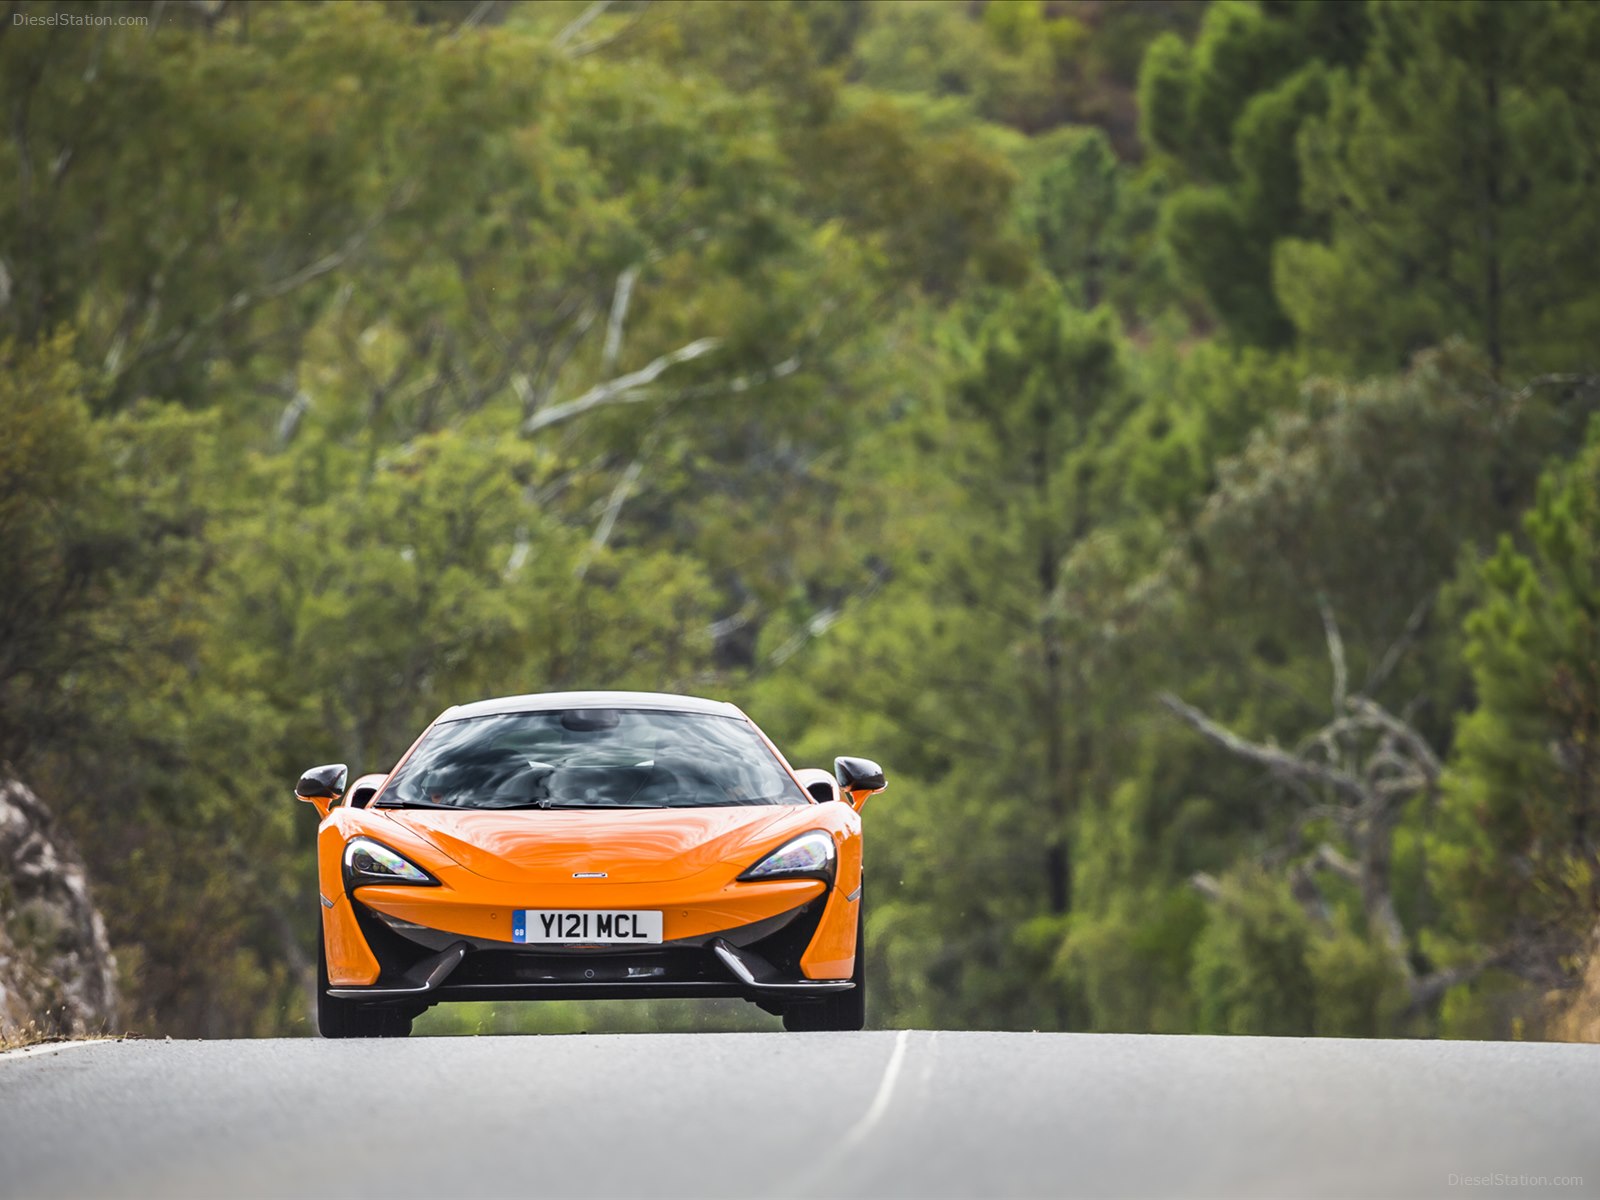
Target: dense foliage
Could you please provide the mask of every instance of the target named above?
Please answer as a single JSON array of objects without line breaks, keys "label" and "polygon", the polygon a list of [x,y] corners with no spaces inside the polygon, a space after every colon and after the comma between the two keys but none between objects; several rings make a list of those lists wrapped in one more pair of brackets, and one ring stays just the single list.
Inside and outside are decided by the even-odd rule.
[{"label": "dense foliage", "polygon": [[[1597,409],[1600,7],[1527,1],[1059,4],[1053,0],[621,0],[617,3],[17,4],[0,42],[0,756],[58,809],[83,843],[121,960],[134,1028],[197,1035],[304,1030],[314,932],[310,811],[288,799],[300,767],[334,759],[381,771],[440,707],[473,696],[584,686],[696,691],[742,702],[804,766],[852,752],[882,759],[893,786],[868,809],[875,1024],[1428,1036],[1539,1031],[1600,913]],[[756,1012],[668,1005],[609,1019],[583,1006],[436,1017],[435,1028],[764,1021]],[[48,23],[92,12],[145,24]]]}]

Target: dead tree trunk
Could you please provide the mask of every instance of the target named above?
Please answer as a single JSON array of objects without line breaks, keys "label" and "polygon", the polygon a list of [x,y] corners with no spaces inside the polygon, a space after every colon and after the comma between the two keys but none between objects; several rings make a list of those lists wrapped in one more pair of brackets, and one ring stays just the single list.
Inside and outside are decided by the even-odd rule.
[{"label": "dead tree trunk", "polygon": [[[1504,956],[1491,952],[1475,962],[1418,974],[1416,936],[1405,928],[1394,902],[1391,871],[1395,832],[1407,804],[1419,795],[1431,803],[1439,787],[1443,767],[1437,754],[1416,728],[1366,694],[1345,695],[1347,680],[1342,642],[1331,613],[1323,604],[1323,617],[1333,675],[1333,718],[1290,750],[1242,736],[1174,695],[1164,693],[1159,700],[1178,719],[1227,753],[1262,767],[1285,786],[1311,813],[1328,818],[1346,843],[1349,854],[1325,843],[1295,861],[1287,876],[1292,892],[1320,927],[1327,927],[1327,906],[1315,879],[1320,870],[1330,871],[1356,884],[1369,931],[1387,947],[1410,996],[1409,1012],[1419,1012],[1437,1003],[1451,986],[1466,981]],[[1218,882],[1209,876],[1195,882],[1203,894],[1215,894]]]}]

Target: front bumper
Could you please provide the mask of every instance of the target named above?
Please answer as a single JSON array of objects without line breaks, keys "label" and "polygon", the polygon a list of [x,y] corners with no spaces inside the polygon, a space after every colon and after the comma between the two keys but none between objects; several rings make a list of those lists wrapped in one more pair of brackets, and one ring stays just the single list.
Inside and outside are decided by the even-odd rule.
[{"label": "front bumper", "polygon": [[441,1001],[468,1000],[680,998],[739,997],[759,1003],[816,998],[854,987],[848,979],[808,979],[802,964],[830,907],[830,891],[812,887],[810,898],[793,907],[749,924],[683,937],[648,946],[529,946],[438,929],[410,919],[421,914],[409,908],[402,917],[385,901],[395,889],[374,889],[372,905],[356,894],[344,898],[360,936],[379,967],[376,980],[355,987],[336,980],[328,994],[343,999],[428,1006]]}]

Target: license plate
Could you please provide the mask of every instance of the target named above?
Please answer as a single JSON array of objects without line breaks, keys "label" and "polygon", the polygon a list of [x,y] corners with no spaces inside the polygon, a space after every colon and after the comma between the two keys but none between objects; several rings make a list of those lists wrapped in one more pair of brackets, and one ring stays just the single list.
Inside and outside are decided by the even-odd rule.
[{"label": "license plate", "polygon": [[513,910],[513,942],[525,944],[572,943],[607,944],[658,944],[662,941],[663,917],[661,911],[575,910]]}]

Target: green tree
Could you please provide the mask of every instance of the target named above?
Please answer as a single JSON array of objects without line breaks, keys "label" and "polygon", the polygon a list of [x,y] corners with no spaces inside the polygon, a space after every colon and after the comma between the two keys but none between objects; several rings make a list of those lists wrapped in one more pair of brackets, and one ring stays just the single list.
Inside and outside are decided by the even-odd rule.
[{"label": "green tree", "polygon": [[1245,869],[1224,882],[1207,924],[1194,945],[1193,985],[1196,997],[1198,1031],[1213,1033],[1304,1036],[1385,1036],[1398,1029],[1396,1018],[1404,1006],[1404,991],[1393,963],[1380,949],[1341,920],[1318,927],[1280,882]]},{"label": "green tree", "polygon": [[[441,4],[128,4],[158,21],[134,34],[18,24],[0,37],[0,340],[0,749],[63,814],[90,858],[141,1029],[223,1035],[302,1029],[314,923],[308,811],[286,789],[308,761],[382,769],[437,709],[470,696],[566,686],[640,686],[736,696],[807,766],[856,752],[883,759],[895,785],[869,808],[869,947],[881,1019],[928,1024],[1361,1034],[1432,1030],[1502,1033],[1526,983],[1563,979],[1594,893],[1589,780],[1596,450],[1565,467],[1593,406],[1594,155],[1600,27],[1592,6],[1301,2],[1118,5],[764,2],[461,7]],[[1281,754],[1348,757],[1391,803],[1345,803],[1271,773]],[[1399,770],[1384,713],[1451,757],[1446,795]],[[1173,691],[1261,752],[1222,754],[1153,701]],[[1475,565],[1533,504],[1519,541]],[[693,1024],[696,1014],[666,1005],[636,1019]],[[507,1027],[479,1012],[454,1027]]]},{"label": "green tree", "polygon": [[1323,0],[1291,4],[1255,4],[1231,0],[1209,6],[1193,46],[1167,32],[1148,49],[1140,76],[1141,129],[1146,145],[1172,159],[1186,183],[1165,201],[1162,220],[1164,236],[1182,270],[1198,286],[1231,335],[1245,344],[1283,348],[1295,334],[1272,284],[1272,247],[1279,238],[1311,234],[1318,224],[1302,205],[1296,138],[1301,126],[1327,106],[1327,69],[1356,59],[1367,36],[1366,4]]},{"label": "green tree", "polygon": [[1274,249],[1275,291],[1304,343],[1330,361],[1367,371],[1397,368],[1419,348],[1460,335],[1483,349],[1496,373],[1588,367],[1600,316],[1587,266],[1600,252],[1600,227],[1592,201],[1598,161],[1590,131],[1599,114],[1592,89],[1567,86],[1600,37],[1600,14],[1593,7],[1476,0],[1449,4],[1383,4],[1373,8],[1373,39],[1359,66],[1333,81],[1327,114],[1306,124],[1300,145],[1306,207],[1327,223],[1325,234],[1291,236]]},{"label": "green tree", "polygon": [[[874,923],[868,937],[892,940],[878,961],[897,1010],[928,1020],[1024,1027],[1068,1021],[1063,992],[1050,978],[1055,943],[1035,922],[1060,918],[1071,905],[1071,838],[1092,761],[1090,659],[1073,654],[1082,615],[1062,563],[1095,523],[1095,450],[1116,424],[1124,401],[1116,326],[1109,313],[1074,309],[1048,277],[998,301],[955,346],[949,400],[902,433],[925,481],[928,456],[937,446],[952,468],[933,493],[920,481],[908,553],[893,563],[891,580],[814,643],[792,669],[793,683],[775,680],[761,689],[761,712],[773,712],[775,726],[804,730],[798,749],[824,758],[861,739],[897,771],[897,796],[874,804]],[[823,680],[848,680],[850,726],[829,717]]]},{"label": "green tree", "polygon": [[[1353,387],[1324,383],[1295,394],[1287,366],[1226,369],[1227,356],[1191,365],[1181,384],[1153,387],[1154,396],[1216,397],[1216,409],[1171,413],[1161,439],[1146,440],[1160,406],[1145,404],[1102,463],[1172,526],[1171,540],[1144,535],[1154,549],[1132,556],[1104,634],[1116,684],[1097,732],[1121,770],[1095,778],[1090,815],[1080,824],[1073,917],[1063,939],[1062,976],[1081,988],[1093,1025],[1123,1029],[1125,997],[1138,994],[1150,1025],[1184,1019],[1200,998],[1184,975],[1183,924],[1173,893],[1200,875],[1226,879],[1244,863],[1267,864],[1276,876],[1318,854],[1324,841],[1357,860],[1356,841],[1341,841],[1305,809],[1305,798],[1254,767],[1184,742],[1182,731],[1150,720],[1150,695],[1171,688],[1250,740],[1306,749],[1306,731],[1326,723],[1331,686],[1325,614],[1337,614],[1347,693],[1365,692],[1406,713],[1433,747],[1449,746],[1454,714],[1466,685],[1453,628],[1435,616],[1434,596],[1454,575],[1463,542],[1486,548],[1532,491],[1541,464],[1569,441],[1579,397],[1535,389],[1519,396],[1488,384],[1480,359],[1459,350],[1424,357],[1408,376]],[[1387,1031],[1404,1028],[1408,1010],[1430,1014],[1444,989],[1467,980],[1495,947],[1470,940],[1439,942],[1440,915],[1456,903],[1433,881],[1428,833],[1434,810],[1419,797],[1391,810],[1395,831],[1374,846],[1383,887],[1361,897],[1335,874],[1317,908],[1336,929],[1341,919],[1384,981],[1365,1008],[1349,993],[1336,1027],[1356,1031],[1358,1010]],[[1093,950],[1118,937],[1162,952],[1097,956]],[[1389,893],[1403,937],[1384,932],[1383,892]],[[1121,520],[1131,546],[1143,521]],[[1302,1032],[1321,1020],[1305,1010]]]},{"label": "green tree", "polygon": [[1525,549],[1509,537],[1467,580],[1475,601],[1465,621],[1465,658],[1471,669],[1475,707],[1460,720],[1435,858],[1441,889],[1449,896],[1447,932],[1499,950],[1505,963],[1535,985],[1570,983],[1600,906],[1600,660],[1600,542],[1600,432],[1598,428],[1575,463],[1553,467],[1541,481],[1537,501],[1525,518]]},{"label": "green tree", "polygon": [[[1010,484],[973,497],[976,509],[993,508],[1002,539],[988,549],[1005,557],[988,568],[993,579],[1005,580],[1021,591],[999,599],[1029,631],[1023,652],[1030,667],[1022,686],[1028,709],[1037,714],[1029,770],[1034,780],[1020,789],[1041,804],[1047,816],[1044,838],[1047,911],[1064,914],[1070,905],[1069,822],[1076,812],[1085,746],[1071,746],[1068,721],[1073,671],[1061,633],[1061,561],[1091,527],[1094,466],[1088,450],[1115,417],[1117,349],[1111,318],[1103,313],[1085,317],[1064,305],[1055,290],[1038,285],[992,318],[980,333],[973,371],[960,385],[958,395],[974,418],[984,468],[997,469]],[[963,567],[964,585],[971,589],[978,581]]]},{"label": "green tree", "polygon": [[1018,199],[1018,211],[1038,261],[1055,278],[1073,304],[1090,309],[1106,304],[1115,308],[1124,320],[1150,324],[1160,317],[1163,304],[1171,299],[1165,259],[1154,244],[1158,200],[1146,178],[1118,160],[1108,136],[1096,128],[1061,129],[1035,139],[1028,150],[1030,161]]},{"label": "green tree", "polygon": [[1197,1031],[1207,1033],[1305,1035],[1313,1028],[1317,986],[1308,961],[1313,934],[1306,916],[1284,890],[1258,877],[1245,875],[1224,892],[1218,909],[1195,944],[1194,985],[1197,1001]]},{"label": "green tree", "polygon": [[111,467],[84,399],[81,373],[71,356],[70,339],[63,335],[26,347],[10,341],[0,344],[0,560],[6,567],[0,574],[0,759],[12,758],[36,740],[50,740],[62,715],[58,679],[106,656],[94,627],[93,614],[106,597],[108,555],[117,547],[116,510],[106,476]]}]

